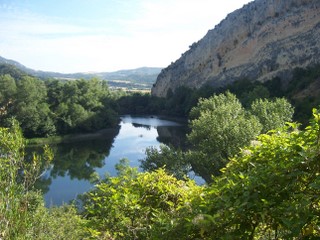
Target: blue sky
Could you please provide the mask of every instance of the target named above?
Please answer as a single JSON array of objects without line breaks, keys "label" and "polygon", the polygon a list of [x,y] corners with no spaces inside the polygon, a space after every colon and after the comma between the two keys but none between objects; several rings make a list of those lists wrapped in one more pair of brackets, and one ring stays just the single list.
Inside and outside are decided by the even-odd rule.
[{"label": "blue sky", "polygon": [[131,69],[145,66],[152,67],[165,67],[180,57],[189,47],[193,43],[199,40],[229,13],[243,6],[252,0],[225,0],[221,1],[207,0],[0,0],[0,56],[18,61],[26,66],[37,70],[65,72],[113,71],[123,69]]}]

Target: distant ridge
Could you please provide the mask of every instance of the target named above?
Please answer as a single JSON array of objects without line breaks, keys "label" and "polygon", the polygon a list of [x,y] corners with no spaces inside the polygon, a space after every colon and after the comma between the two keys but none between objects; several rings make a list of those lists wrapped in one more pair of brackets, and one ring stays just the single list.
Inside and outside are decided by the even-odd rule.
[{"label": "distant ridge", "polygon": [[103,80],[107,80],[111,87],[126,87],[129,85],[132,87],[136,86],[138,88],[146,89],[150,89],[155,82],[158,75],[161,71],[162,68],[152,67],[143,67],[135,69],[129,69],[110,72],[81,73],[64,73],[44,71],[39,71],[31,69],[16,61],[4,58],[0,56],[0,64],[7,64],[12,65],[28,74],[44,79],[52,78],[68,80],[69,79],[89,79],[95,77],[97,77]]},{"label": "distant ridge", "polygon": [[25,72],[29,73],[29,71],[35,71],[26,67],[20,63],[16,61],[8,59],[5,58],[0,56],[0,64],[7,64],[12,65]]}]

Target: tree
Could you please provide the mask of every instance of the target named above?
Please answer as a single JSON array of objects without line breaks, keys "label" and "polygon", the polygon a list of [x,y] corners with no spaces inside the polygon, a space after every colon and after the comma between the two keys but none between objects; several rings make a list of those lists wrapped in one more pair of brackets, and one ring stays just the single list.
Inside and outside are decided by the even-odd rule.
[{"label": "tree", "polygon": [[282,127],[284,126],[286,122],[291,122],[294,110],[290,103],[286,99],[282,98],[277,98],[273,101],[266,99],[258,99],[253,102],[251,106],[251,110],[250,110],[253,115],[257,116],[259,120],[263,127],[262,132],[265,133],[270,130]]},{"label": "tree", "polygon": [[12,114],[19,122],[24,133],[26,137],[44,136],[53,135],[56,130],[54,122],[52,118],[52,113],[46,101],[47,95],[46,87],[43,82],[35,78],[27,76],[24,76],[21,80],[17,82],[17,89],[15,105]]},{"label": "tree", "polygon": [[319,158],[320,114],[314,110],[314,118],[310,125],[305,130],[299,131],[297,124],[291,123],[285,127],[259,136],[258,141],[245,149],[228,163],[221,176],[215,177],[212,185],[208,187],[207,206],[210,216],[202,222],[205,230],[212,239],[318,239],[320,235],[319,201],[320,187],[319,170],[320,172]]},{"label": "tree", "polygon": [[0,106],[3,106],[7,104],[12,100],[16,93],[17,89],[16,84],[14,78],[11,77],[11,75],[7,74],[3,75],[0,75],[0,83],[1,87],[0,92]]},{"label": "tree", "polygon": [[225,166],[229,159],[237,153],[239,149],[249,144],[260,132],[262,127],[257,118],[249,113],[245,111],[238,99],[234,95],[229,92],[225,94],[216,95],[207,99],[200,99],[198,105],[192,109],[190,115],[191,119],[190,126],[192,130],[188,137],[188,139],[193,146],[191,154],[193,159],[192,161],[192,165],[195,171],[205,178],[206,182],[210,182],[212,173],[216,175],[220,174],[220,169]]},{"label": "tree", "polygon": [[94,78],[90,80],[78,80],[66,82],[62,85],[55,82],[48,82],[49,90],[49,98],[53,112],[55,113],[58,132],[61,134],[80,132],[88,132],[116,125],[118,119],[118,115],[114,110],[112,104],[111,95],[106,82]]},{"label": "tree", "polygon": [[239,95],[240,95],[239,98],[242,104],[245,108],[249,108],[252,103],[253,102],[258,99],[268,99],[270,96],[269,90],[265,87],[261,85],[258,85],[251,90],[252,91],[248,91],[240,92]]},{"label": "tree", "polygon": [[0,75],[0,87],[1,85],[0,94],[0,124],[3,126],[7,124],[8,123],[7,121],[9,117],[10,119],[10,112],[12,107],[14,103],[15,95],[17,90],[15,80],[8,74],[4,74],[6,75]]}]

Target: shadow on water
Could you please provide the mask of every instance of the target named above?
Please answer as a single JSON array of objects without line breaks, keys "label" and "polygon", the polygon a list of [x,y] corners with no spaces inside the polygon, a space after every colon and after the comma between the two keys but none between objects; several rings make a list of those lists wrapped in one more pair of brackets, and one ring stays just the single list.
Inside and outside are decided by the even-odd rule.
[{"label": "shadow on water", "polygon": [[187,145],[186,142],[186,133],[188,132],[188,128],[186,125],[182,125],[179,127],[171,127],[161,126],[157,128],[158,135],[157,140],[162,143],[168,145],[170,145],[176,148],[186,149]]}]

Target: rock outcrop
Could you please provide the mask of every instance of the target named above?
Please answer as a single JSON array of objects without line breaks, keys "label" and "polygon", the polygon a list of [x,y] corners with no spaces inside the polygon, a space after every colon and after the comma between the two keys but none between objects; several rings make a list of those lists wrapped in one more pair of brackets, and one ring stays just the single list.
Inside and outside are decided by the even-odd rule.
[{"label": "rock outcrop", "polygon": [[152,94],[161,97],[165,97],[169,89],[174,90],[180,86],[188,86],[194,88],[198,88],[206,84],[218,87],[224,86],[240,79],[247,78],[252,80],[265,81],[277,76],[290,76],[290,71],[296,67],[306,67],[320,63],[320,0],[255,0],[230,14],[213,29],[209,31],[203,39],[191,45],[189,50],[182,55],[178,60],[161,71],[152,89]]}]

